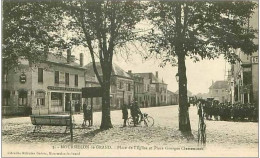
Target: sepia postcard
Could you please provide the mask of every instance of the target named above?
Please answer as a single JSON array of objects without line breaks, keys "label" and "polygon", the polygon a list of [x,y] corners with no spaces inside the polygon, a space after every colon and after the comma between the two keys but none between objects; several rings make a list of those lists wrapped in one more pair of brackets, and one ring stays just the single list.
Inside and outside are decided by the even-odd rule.
[{"label": "sepia postcard", "polygon": [[2,157],[194,157],[258,157],[259,77],[258,48],[258,1],[203,1],[195,0],[189,1],[159,0],[155,1],[109,0],[54,0],[2,0],[2,50],[1,55],[2,89],[1,93],[2,124],[1,131]]}]

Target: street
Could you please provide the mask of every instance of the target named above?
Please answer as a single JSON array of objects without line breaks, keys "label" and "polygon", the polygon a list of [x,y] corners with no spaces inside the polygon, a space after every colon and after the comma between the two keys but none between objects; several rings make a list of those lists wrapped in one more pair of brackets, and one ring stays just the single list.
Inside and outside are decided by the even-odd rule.
[{"label": "street", "polygon": [[[177,147],[197,147],[196,137],[197,139],[198,117],[196,107],[191,106],[189,111],[192,131],[194,137],[185,138],[178,130],[178,105],[171,106],[156,107],[146,108],[142,108],[141,111],[147,113],[154,118],[155,123],[153,127],[130,127],[122,128],[123,123],[121,110],[111,111],[111,117],[114,128],[103,131],[99,130],[99,127],[101,119],[101,112],[94,112],[94,126],[89,129],[74,129],[74,142],[82,144],[97,144],[108,145],[113,148],[119,145],[124,145],[141,146],[137,151],[131,154],[135,155],[139,153],[137,152],[142,151],[141,145],[144,148],[148,146],[157,146],[153,151],[154,152],[158,150],[158,152],[178,154],[182,156],[197,155],[204,156],[257,156],[258,148],[258,124],[250,122],[206,121],[207,129],[207,144],[203,151],[185,151],[185,155],[181,155],[184,151],[177,151],[173,150],[161,151],[160,147],[164,148]],[[3,118],[2,123],[2,134],[3,148],[7,148],[9,143],[26,144],[49,144],[68,143],[70,140],[70,134],[56,134],[64,132],[65,127],[44,127],[40,133],[32,133],[34,127],[31,123],[29,117]],[[82,114],[75,114],[74,119],[78,127],[82,122],[83,118]],[[148,156],[150,152],[146,154]]]}]

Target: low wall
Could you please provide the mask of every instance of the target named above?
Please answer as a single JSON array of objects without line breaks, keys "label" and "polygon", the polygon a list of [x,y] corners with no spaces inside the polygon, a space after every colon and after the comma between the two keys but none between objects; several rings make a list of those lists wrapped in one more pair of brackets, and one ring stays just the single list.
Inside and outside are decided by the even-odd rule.
[{"label": "low wall", "polygon": [[31,107],[25,106],[3,106],[2,109],[2,115],[5,116],[28,116],[32,114],[32,110]]}]

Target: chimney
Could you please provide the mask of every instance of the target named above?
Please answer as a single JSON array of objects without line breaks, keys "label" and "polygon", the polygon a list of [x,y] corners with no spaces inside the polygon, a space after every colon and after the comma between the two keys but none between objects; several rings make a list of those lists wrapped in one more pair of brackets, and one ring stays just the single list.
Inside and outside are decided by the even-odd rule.
[{"label": "chimney", "polygon": [[71,49],[68,48],[67,51],[67,63],[70,63],[71,59]]},{"label": "chimney", "polygon": [[132,70],[128,70],[128,73],[131,74],[132,74]]},{"label": "chimney", "polygon": [[80,53],[80,66],[83,67],[84,66],[83,57],[84,59],[83,53]]},{"label": "chimney", "polygon": [[156,78],[158,78],[158,71],[156,71]]}]

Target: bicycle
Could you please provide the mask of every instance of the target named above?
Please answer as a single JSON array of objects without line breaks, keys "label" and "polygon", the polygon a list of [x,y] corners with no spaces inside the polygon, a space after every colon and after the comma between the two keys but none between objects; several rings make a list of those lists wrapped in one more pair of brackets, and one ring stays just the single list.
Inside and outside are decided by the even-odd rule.
[{"label": "bicycle", "polygon": [[[145,126],[148,127],[152,127],[154,124],[154,120],[150,115],[149,117],[147,113],[143,113],[143,119],[138,120],[137,124],[142,125],[143,122]],[[134,121],[132,117],[129,117],[127,120],[128,125],[130,126],[134,126]]]},{"label": "bicycle", "polygon": [[200,119],[199,117],[198,132],[198,144],[206,145],[206,125],[204,121],[204,113]]}]

